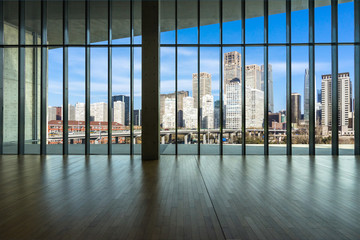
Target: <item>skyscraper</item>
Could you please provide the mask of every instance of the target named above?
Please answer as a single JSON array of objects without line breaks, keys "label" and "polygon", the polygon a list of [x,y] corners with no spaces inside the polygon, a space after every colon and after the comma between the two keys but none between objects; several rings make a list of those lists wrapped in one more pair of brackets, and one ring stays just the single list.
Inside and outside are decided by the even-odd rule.
[{"label": "skyscraper", "polygon": [[134,126],[141,126],[142,122],[142,118],[141,109],[136,109],[133,111],[134,117]]},{"label": "skyscraper", "polygon": [[[183,117],[182,119],[183,113],[183,98],[189,96],[189,92],[187,91],[178,91],[177,94],[177,101],[178,119],[178,125],[179,127],[183,127]],[[175,100],[175,93],[170,93],[168,94],[160,94],[160,122],[163,122],[163,118],[165,111],[165,100],[168,98],[172,98]],[[175,110],[175,106],[174,104],[174,108]],[[175,105],[175,101],[174,102]]]},{"label": "skyscraper", "polygon": [[90,114],[93,118],[93,121],[108,121],[108,114],[107,103],[103,102],[99,102],[95,103],[92,103],[90,106]]},{"label": "skyscraper", "polygon": [[236,51],[232,51],[224,54],[224,94],[226,94],[226,85],[228,84],[235,78],[239,79],[241,83],[241,55],[240,53]]},{"label": "skyscraper", "polygon": [[129,126],[130,120],[130,97],[125,95],[115,95],[113,96],[112,97],[112,108],[114,108],[114,102],[117,101],[121,101],[125,103],[125,126]]},{"label": "skyscraper", "polygon": [[291,111],[292,109],[291,116],[291,122],[297,124],[301,123],[300,122],[301,116],[301,95],[298,93],[292,93],[291,96]]},{"label": "skyscraper", "polygon": [[[270,112],[274,112],[274,104],[273,87],[273,82],[272,65],[270,64],[268,64],[268,108]],[[261,65],[261,90],[264,91],[265,89],[264,83],[265,81],[265,77],[264,73],[265,69],[264,65]]]},{"label": "skyscraper", "polygon": [[254,128],[258,129],[263,127],[264,113],[264,92],[258,89],[251,88],[246,86],[246,90],[245,94],[246,98],[245,107],[246,127],[249,128]]},{"label": "skyscraper", "polygon": [[185,127],[190,129],[193,128],[197,128],[197,108],[194,107],[194,98],[189,96],[190,97],[184,97],[183,101],[184,107],[183,115],[184,123]]},{"label": "skyscraper", "polygon": [[[349,72],[343,73],[338,73],[338,95],[339,113],[338,118],[341,129],[348,127],[349,121],[349,115],[352,111],[351,109],[352,101],[351,82]],[[322,103],[322,125],[327,126],[331,126],[332,124],[331,116],[332,116],[331,108],[332,104],[331,99],[332,94],[331,90],[332,82],[332,74],[327,74],[322,76],[322,97],[321,95]]]},{"label": "skyscraper", "polygon": [[246,86],[251,88],[254,89],[262,90],[263,92],[262,85],[262,78],[263,80],[262,74],[262,70],[260,66],[256,64],[251,64],[253,65],[246,65],[245,68],[245,82]]},{"label": "skyscraper", "polygon": [[238,78],[234,78],[233,80],[229,82],[226,86],[226,92],[227,90],[226,99],[227,104],[226,107],[226,128],[231,129],[240,129],[241,127],[241,84],[239,79]]},{"label": "skyscraper", "polygon": [[85,121],[85,103],[76,103],[75,108],[75,120],[78,121]]},{"label": "skyscraper", "polygon": [[113,104],[113,116],[114,120],[113,121],[122,125],[125,125],[125,103],[122,101],[115,101]]},{"label": "skyscraper", "polygon": [[[309,73],[309,69],[307,68],[305,69],[304,84],[304,121],[308,123],[309,121],[310,103],[310,84]],[[317,92],[316,87],[316,77],[314,80],[315,85],[314,88],[314,97],[315,97]]]},{"label": "skyscraper", "polygon": [[[211,95],[211,74],[203,72],[201,72],[200,75],[200,97],[199,99],[201,100],[203,96],[207,94]],[[192,77],[192,93],[194,100],[194,107],[197,108],[198,106],[198,75],[197,73],[193,73]]]},{"label": "skyscraper", "polygon": [[172,129],[175,128],[175,116],[176,118],[175,109],[175,98],[165,98],[164,105],[164,115],[163,113],[161,124],[162,122],[162,127],[167,129],[172,128]]},{"label": "skyscraper", "polygon": [[212,95],[207,94],[202,97],[201,110],[201,120],[202,118],[201,128],[205,129],[209,129],[214,127],[214,100]]}]

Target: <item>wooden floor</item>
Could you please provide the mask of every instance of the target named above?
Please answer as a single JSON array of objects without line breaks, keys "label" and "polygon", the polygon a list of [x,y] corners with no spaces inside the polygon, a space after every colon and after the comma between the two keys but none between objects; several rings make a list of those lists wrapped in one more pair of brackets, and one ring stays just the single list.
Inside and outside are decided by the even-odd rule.
[{"label": "wooden floor", "polygon": [[360,159],[351,156],[335,158],[324,156],[313,158],[306,156],[295,156],[291,158],[284,156],[245,156],[201,156],[162,156],[160,161],[142,162],[139,157],[117,156],[71,156],[67,157],[57,156],[1,156],[0,161],[0,239],[189,239],[360,239]]}]

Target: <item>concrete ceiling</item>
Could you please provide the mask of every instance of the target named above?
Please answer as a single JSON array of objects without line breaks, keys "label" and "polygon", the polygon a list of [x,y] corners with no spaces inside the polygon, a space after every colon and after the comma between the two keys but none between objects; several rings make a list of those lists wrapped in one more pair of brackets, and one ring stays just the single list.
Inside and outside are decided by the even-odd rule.
[{"label": "concrete ceiling", "polygon": [[[107,39],[107,0],[90,0],[91,18],[90,26],[91,32],[91,42],[99,42]],[[70,43],[83,43],[85,38],[85,20],[84,0],[69,0],[69,33]],[[113,0],[113,38],[117,39],[129,37],[130,31],[130,8],[129,1],[119,0]],[[62,37],[62,1],[56,0],[49,0],[48,5],[48,40],[50,44],[57,44]],[[178,29],[197,27],[197,0],[178,0]],[[40,0],[34,1],[26,1],[26,30],[39,33],[41,24],[40,18],[41,4]],[[207,25],[219,23],[219,2],[214,0],[201,0],[200,17],[201,15],[201,25]],[[161,0],[161,24],[160,28],[162,32],[174,30],[175,26],[174,14],[175,10],[175,0]],[[241,19],[241,4],[239,0],[223,0],[223,21],[227,22]],[[15,1],[4,1],[4,15],[5,21],[14,25],[18,25],[18,3]],[[246,0],[246,18],[253,18],[263,16],[263,0]],[[134,36],[141,35],[141,0],[134,0]],[[285,13],[285,0],[269,0],[269,15],[276,14]],[[306,9],[308,0],[292,0],[292,11],[296,11]],[[316,7],[330,5],[331,0],[319,0],[315,2]],[[340,0],[339,3],[349,2],[352,0]]]}]

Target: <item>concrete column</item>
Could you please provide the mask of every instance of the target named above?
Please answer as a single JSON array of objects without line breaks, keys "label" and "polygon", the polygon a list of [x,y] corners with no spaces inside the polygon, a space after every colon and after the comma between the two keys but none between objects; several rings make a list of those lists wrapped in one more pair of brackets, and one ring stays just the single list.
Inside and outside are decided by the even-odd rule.
[{"label": "concrete column", "polygon": [[188,135],[184,135],[184,144],[188,144]]},{"label": "concrete column", "polygon": [[165,136],[162,136],[161,139],[161,144],[165,144]]},{"label": "concrete column", "polygon": [[206,138],[206,134],[203,134],[203,144],[204,144],[208,143],[205,141],[207,141]]},{"label": "concrete column", "polygon": [[159,124],[159,69],[160,64],[159,59],[160,59],[159,50],[160,43],[159,26],[159,1],[142,1],[142,119],[145,119],[142,122],[142,160],[154,160],[159,159],[160,154],[159,143],[160,145]]}]

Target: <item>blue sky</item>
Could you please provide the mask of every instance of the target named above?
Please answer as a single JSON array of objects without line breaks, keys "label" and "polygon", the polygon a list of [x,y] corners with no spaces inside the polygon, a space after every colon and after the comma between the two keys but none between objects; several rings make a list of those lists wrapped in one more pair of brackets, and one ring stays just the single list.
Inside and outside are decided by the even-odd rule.
[{"label": "blue sky", "polygon": [[[85,102],[85,53],[83,48],[69,48],[69,103]],[[107,101],[107,48],[102,48],[91,49],[91,102]],[[273,69],[274,99],[275,111],[285,109],[286,48],[282,47],[269,47],[269,61]],[[130,94],[130,48],[113,48],[113,94]],[[49,53],[49,106],[62,106],[62,49],[51,49]],[[192,73],[197,73],[197,48],[191,47],[178,47],[178,90],[192,91]],[[219,97],[219,59],[220,49],[216,47],[202,47],[200,51],[200,71],[212,73],[212,91],[215,101]],[[304,46],[292,47],[292,91],[303,95],[305,70],[308,66],[308,47]],[[161,52],[161,93],[169,93],[175,91],[175,49],[171,47],[162,47]],[[354,42],[354,29],[353,2],[339,4],[339,42]],[[331,20],[330,16],[331,10],[330,6],[315,8],[315,42],[329,43],[331,39]],[[321,75],[331,73],[331,46],[317,46],[315,50],[315,68],[317,89],[321,88]],[[292,41],[298,43],[306,43],[308,39],[308,10],[292,12]],[[285,43],[286,18],[285,14],[269,15],[269,43]],[[134,106],[136,110],[141,107],[141,49],[135,48],[134,53]],[[263,18],[246,19],[246,43],[263,43]],[[354,63],[353,46],[339,46],[339,72],[350,72],[350,78],[354,77]],[[223,42],[230,44],[241,43],[241,21],[234,21],[223,24]],[[200,42],[208,44],[219,43],[219,24],[204,27],[200,28]],[[263,47],[246,47],[246,64],[263,64]],[[178,43],[197,43],[197,28],[192,28],[178,31]],[[161,43],[174,43],[175,33],[174,31],[161,34]],[[240,47],[224,47],[222,52],[237,51],[242,52]],[[136,41],[140,41],[137,36]]]}]

